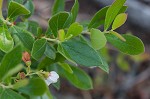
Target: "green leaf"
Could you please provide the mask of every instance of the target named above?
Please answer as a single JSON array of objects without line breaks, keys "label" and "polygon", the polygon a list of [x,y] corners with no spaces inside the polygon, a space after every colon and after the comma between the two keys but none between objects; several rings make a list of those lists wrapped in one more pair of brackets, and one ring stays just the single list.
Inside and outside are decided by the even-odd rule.
[{"label": "green leaf", "polygon": [[52,95],[49,90],[48,88],[46,92],[42,97],[41,95],[42,99],[54,99]]},{"label": "green leaf", "polygon": [[8,30],[3,27],[0,27],[0,49],[5,52],[7,53],[8,52],[12,50],[14,45],[14,44],[13,37],[12,39],[10,32],[9,34]]},{"label": "green leaf", "polygon": [[55,62],[64,62],[66,59],[64,56],[59,53],[56,53],[56,57]]},{"label": "green leaf", "polygon": [[52,15],[54,15],[62,11],[64,11],[65,5],[65,0],[55,0],[52,10]]},{"label": "green leaf", "polygon": [[21,92],[30,96],[40,96],[44,94],[45,93],[47,89],[47,85],[46,84],[42,79],[38,78],[32,78],[31,80],[30,78],[29,84],[27,86],[19,88],[18,90]]},{"label": "green leaf", "polygon": [[38,27],[37,30],[37,37],[40,38],[43,34],[42,27]]},{"label": "green leaf", "polygon": [[101,58],[95,50],[87,44],[78,40],[72,39],[69,40],[65,42],[61,43],[62,48],[62,51],[65,51],[63,52],[61,52],[61,50],[57,51],[61,54],[64,53],[68,59],[75,61],[76,63],[84,66],[90,66],[88,67],[94,66],[98,66],[102,64]]},{"label": "green leaf", "polygon": [[106,58],[102,57],[103,55],[102,56],[103,52],[102,54],[101,50],[98,51],[99,56],[101,56],[101,58],[102,64],[98,67],[107,73],[109,73],[109,66],[106,60]]},{"label": "green leaf", "polygon": [[1,88],[0,86],[0,96],[3,90],[2,86]]},{"label": "green leaf", "polygon": [[72,22],[73,24],[76,20],[76,18],[78,14],[79,8],[79,4],[78,0],[75,0],[75,2],[71,10],[71,14]]},{"label": "green leaf", "polygon": [[10,31],[14,33],[13,34],[17,35],[17,36],[23,44],[24,46],[25,47],[30,50],[31,50],[33,45],[34,39],[34,38],[31,34],[31,33],[19,27],[15,26],[12,27],[13,31]]},{"label": "green leaf", "polygon": [[47,42],[45,52],[44,53],[47,57],[51,59],[55,59],[56,57],[56,51],[54,47],[53,47],[48,43]]},{"label": "green leaf", "polygon": [[8,81],[6,80],[11,80],[10,77],[11,76],[17,73],[21,70],[22,70],[24,66],[21,64],[19,64],[17,65],[10,70],[8,71],[10,72],[8,72],[4,75],[3,80]]},{"label": "green leaf", "polygon": [[45,57],[38,65],[38,70],[39,70],[51,65],[53,62],[54,64],[54,60],[51,59],[47,57]]},{"label": "green leaf", "polygon": [[125,13],[128,7],[129,6],[124,5],[120,10],[118,14]]},{"label": "green leaf", "polygon": [[123,13],[122,13],[118,15],[117,15],[114,21],[112,26],[112,30],[114,30],[118,28],[124,24],[126,22],[127,18],[127,14]]},{"label": "green leaf", "polygon": [[105,36],[104,33],[97,29],[91,29],[91,35],[90,36],[92,45],[95,50],[98,50],[104,47],[105,46],[107,41]]},{"label": "green leaf", "polygon": [[107,39],[111,44],[122,52],[127,54],[134,55],[140,54],[144,52],[144,45],[140,39],[134,36],[125,34],[121,35],[127,40],[125,42],[121,40],[119,40],[121,39],[112,34],[107,34],[105,35]]},{"label": "green leaf", "polygon": [[0,80],[2,80],[5,75],[6,77],[6,74],[16,67],[21,61],[22,55],[22,50],[20,45],[19,45],[17,46],[13,49],[13,50],[6,54],[5,55],[2,60],[0,67]]},{"label": "green leaf", "polygon": [[123,36],[118,33],[114,31],[110,31],[110,33],[114,35],[120,39],[121,40],[125,42],[126,40]]},{"label": "green leaf", "polygon": [[71,58],[67,52],[65,51],[61,45],[62,44],[58,44],[58,45],[57,49],[60,54],[69,61],[75,64],[76,64]]},{"label": "green leaf", "polygon": [[72,74],[73,72],[73,71],[70,66],[66,63],[59,63],[59,64],[63,69]]},{"label": "green leaf", "polygon": [[[88,26],[88,29],[95,28],[97,28],[101,25],[103,25],[105,20],[106,14],[107,11],[110,6],[107,6],[103,8],[98,11],[93,17],[90,22]],[[123,6],[119,12],[120,13],[124,13],[126,11],[127,7],[128,6]]]},{"label": "green leaf", "polygon": [[[78,63],[79,64],[84,64],[83,66],[93,67],[94,66],[100,67],[100,68],[108,73],[109,72],[109,68],[107,63],[104,59],[100,54],[101,53],[99,53],[94,50],[96,52],[93,52],[93,48],[92,50],[89,50],[89,48],[85,47],[84,52],[83,54],[79,54],[82,52],[78,50],[82,50],[80,49],[77,48],[82,48],[81,47],[79,43],[78,45],[78,43],[75,39],[75,41],[72,41],[76,43],[73,48],[76,47],[78,47],[74,49],[70,49],[72,50],[69,49],[65,50],[61,44],[59,44],[57,49],[60,54],[61,54],[68,60],[74,64]],[[85,41],[84,43],[85,45],[91,48]],[[94,56],[95,55],[96,58],[95,59],[93,58]],[[101,62],[98,64],[97,61]],[[90,54],[92,53],[96,53],[94,54]],[[80,47],[76,46],[79,45]],[[81,42],[80,40],[79,42]],[[69,51],[69,54],[68,52]],[[90,59],[91,58],[93,59]]]},{"label": "green leaf", "polygon": [[5,54],[4,52],[0,50],[0,64],[1,62],[1,61],[3,58]]},{"label": "green leaf", "polygon": [[65,28],[63,29],[69,28],[69,27],[71,24],[72,20],[71,13],[68,12],[69,15],[67,20],[66,21],[64,25]]},{"label": "green leaf", "polygon": [[7,0],[8,4],[12,1],[14,1],[18,3],[23,4],[23,0]]},{"label": "green leaf", "polygon": [[110,26],[114,19],[117,15],[123,6],[126,1],[127,0],[116,0],[108,9],[106,13],[105,23],[104,26],[104,30],[107,30]]},{"label": "green leaf", "polygon": [[92,47],[91,42],[89,39],[90,38],[88,38],[83,35],[79,35],[79,37],[80,41],[81,41],[87,44]]},{"label": "green leaf", "polygon": [[27,25],[28,23],[28,31],[29,31],[35,36],[39,35],[37,34],[39,26],[40,27],[38,23],[34,21],[28,21]]},{"label": "green leaf", "polygon": [[88,90],[93,88],[92,81],[90,77],[86,74],[87,73],[77,67],[71,66],[72,70],[73,70],[73,74],[71,74],[63,69],[59,66],[58,71],[59,69],[58,73],[59,71],[60,75],[62,75],[66,78],[68,79],[66,80],[70,80],[68,81],[76,87],[83,90]]},{"label": "green leaf", "polygon": [[106,13],[109,7],[108,5],[107,7],[105,7],[99,10],[93,17],[90,22],[88,26],[88,29],[95,28],[97,28],[104,23],[104,18],[105,20]]},{"label": "green leaf", "polygon": [[25,86],[29,83],[28,79],[22,79],[24,80],[20,80],[13,85],[13,89],[18,89]]},{"label": "green leaf", "polygon": [[54,15],[49,21],[49,26],[51,30],[55,37],[57,37],[58,33],[58,30],[63,29],[66,27],[65,24],[67,21],[69,17],[69,13],[65,12],[61,12],[59,13]]},{"label": "green leaf", "polygon": [[25,18],[29,18],[34,12],[34,5],[32,0],[28,0],[24,5],[31,13],[27,15],[25,15]]},{"label": "green leaf", "polygon": [[52,33],[50,27],[48,27],[45,33],[45,36],[49,36],[53,34]]},{"label": "green leaf", "polygon": [[32,51],[31,52],[31,56],[36,60],[40,59],[43,55],[45,51],[46,47],[46,43],[47,43],[46,39],[39,39],[35,41],[33,45]]},{"label": "green leaf", "polygon": [[76,22],[72,24],[71,24],[66,35],[66,38],[70,37],[74,37],[79,35],[83,30],[83,26]]},{"label": "green leaf", "polygon": [[30,96],[30,99],[56,99],[54,98],[53,97],[49,90],[47,88],[47,91],[41,96]]},{"label": "green leaf", "polygon": [[26,22],[17,22],[16,25],[17,26],[23,29],[27,30],[28,26],[28,23]]},{"label": "green leaf", "polygon": [[14,91],[10,89],[3,89],[2,93],[0,95],[0,99],[26,99],[24,97]]},{"label": "green leaf", "polygon": [[8,10],[8,18],[12,18],[20,15],[26,15],[30,14],[30,11],[27,9],[22,5],[16,2],[12,1],[9,3]]}]

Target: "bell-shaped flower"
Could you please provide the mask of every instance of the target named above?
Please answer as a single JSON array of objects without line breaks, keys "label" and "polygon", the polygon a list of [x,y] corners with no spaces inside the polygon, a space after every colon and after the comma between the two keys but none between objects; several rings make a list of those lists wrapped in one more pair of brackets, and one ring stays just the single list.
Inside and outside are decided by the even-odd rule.
[{"label": "bell-shaped flower", "polygon": [[56,83],[58,80],[59,76],[55,71],[51,71],[48,75],[47,79],[45,81],[48,86],[52,83]]}]

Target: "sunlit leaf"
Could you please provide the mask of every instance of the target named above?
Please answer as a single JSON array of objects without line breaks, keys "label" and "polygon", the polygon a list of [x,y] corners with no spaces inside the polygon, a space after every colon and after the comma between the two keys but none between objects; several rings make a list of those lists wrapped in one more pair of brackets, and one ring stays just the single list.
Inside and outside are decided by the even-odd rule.
[{"label": "sunlit leaf", "polygon": [[83,30],[83,26],[76,22],[72,24],[71,24],[66,35],[66,38],[70,37],[74,37],[79,35]]},{"label": "sunlit leaf", "polygon": [[115,1],[108,9],[106,13],[105,23],[104,26],[104,30],[107,30],[110,26],[114,19],[117,15],[123,6],[126,1],[127,0],[115,0]]},{"label": "sunlit leaf", "polygon": [[114,21],[112,26],[112,30],[114,30],[118,28],[124,24],[126,22],[127,18],[127,14],[123,13],[122,13],[118,15],[117,15]]},{"label": "sunlit leaf", "polygon": [[104,47],[105,46],[107,41],[105,36],[104,33],[97,29],[91,29],[91,33],[90,36],[92,45],[95,50],[98,50]]},{"label": "sunlit leaf", "polygon": [[14,44],[13,37],[12,39],[10,32],[9,34],[8,30],[3,27],[0,27],[0,49],[5,52],[7,53],[8,52],[12,50],[14,45]]}]

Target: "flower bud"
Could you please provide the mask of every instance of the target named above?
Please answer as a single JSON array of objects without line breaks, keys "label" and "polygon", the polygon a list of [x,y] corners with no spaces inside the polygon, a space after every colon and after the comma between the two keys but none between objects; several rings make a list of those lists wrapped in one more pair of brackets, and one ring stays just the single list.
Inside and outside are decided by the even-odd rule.
[{"label": "flower bud", "polygon": [[19,72],[17,75],[17,79],[21,80],[19,79],[25,79],[26,76],[24,72]]},{"label": "flower bud", "polygon": [[29,66],[31,65],[30,54],[27,52],[23,52],[22,59],[28,67]]},{"label": "flower bud", "polygon": [[59,77],[59,76],[55,71],[51,71],[48,76],[46,80],[45,81],[48,86],[52,83],[56,83]]}]

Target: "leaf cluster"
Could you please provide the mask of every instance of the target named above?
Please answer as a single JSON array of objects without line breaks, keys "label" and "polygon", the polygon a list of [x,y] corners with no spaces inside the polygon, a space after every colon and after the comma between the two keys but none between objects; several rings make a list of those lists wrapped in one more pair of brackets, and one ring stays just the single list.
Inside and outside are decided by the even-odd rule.
[{"label": "leaf cluster", "polygon": [[[65,12],[65,0],[55,0],[52,11],[52,15],[48,22],[49,25],[46,31],[42,30],[38,23],[27,19],[34,13],[34,5],[32,0],[8,0],[8,9],[7,18],[5,19],[2,14],[2,0],[0,2],[0,99],[8,99],[12,98],[17,99],[23,99],[27,98],[34,99],[52,99],[52,96],[47,87],[45,83],[43,78],[39,77],[36,75],[32,75],[23,80],[20,80],[16,82],[11,79],[14,77],[16,77],[17,73],[22,71],[24,72],[28,68],[24,66],[25,64],[21,61],[23,52],[26,51],[31,54],[31,62],[32,60],[31,69],[34,71],[38,71],[42,70],[49,71],[55,70],[60,76],[66,78],[71,84],[80,89],[84,90],[88,90],[93,88],[92,80],[88,74],[79,67],[85,67],[90,68],[97,67],[108,73],[109,73],[109,66],[105,60],[107,60],[101,54],[101,49],[106,47],[107,41],[120,51],[126,54],[132,55],[136,55],[140,54],[144,52],[144,46],[141,40],[133,35],[117,33],[115,30],[124,24],[127,18],[127,14],[125,12],[127,8],[124,4],[127,0],[117,0],[111,5],[103,8],[98,11],[89,22],[87,27],[83,27],[80,22],[76,22],[77,17],[79,9],[79,4],[78,0],[75,0],[74,4],[70,12]],[[58,90],[60,87],[60,81],[54,85]],[[89,36],[90,39],[84,37],[85,34]],[[98,30],[102,26],[105,28],[102,30]],[[15,21],[20,17],[21,21]]]}]

